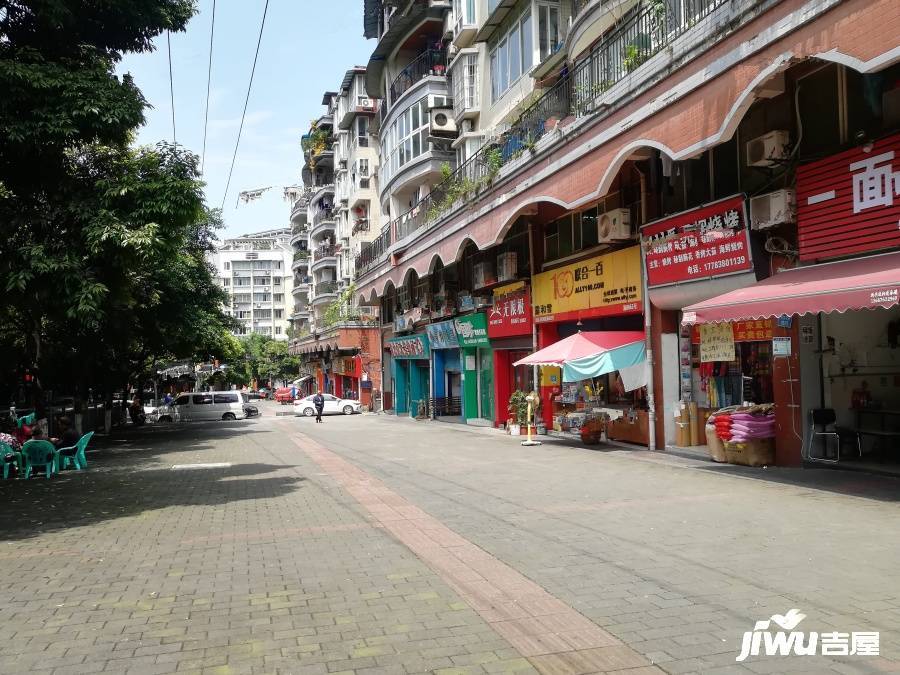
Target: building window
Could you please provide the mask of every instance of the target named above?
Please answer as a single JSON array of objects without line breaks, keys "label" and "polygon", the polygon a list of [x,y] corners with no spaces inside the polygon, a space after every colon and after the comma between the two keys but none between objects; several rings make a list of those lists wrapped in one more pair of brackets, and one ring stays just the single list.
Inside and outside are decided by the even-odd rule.
[{"label": "building window", "polygon": [[278,261],[274,261],[273,265],[274,269],[281,269],[282,267],[282,263],[279,259]]},{"label": "building window", "polygon": [[224,278],[222,281],[224,287],[226,287],[230,286],[230,284],[231,280],[228,278]]},{"label": "building window", "polygon": [[282,319],[283,317],[283,310],[281,309],[275,309],[274,312],[274,318],[277,319]]},{"label": "building window", "polygon": [[405,110],[392,125],[388,138],[389,147],[386,154],[389,158],[389,166],[392,174],[408,162],[431,149],[428,140],[428,132],[429,122],[425,97]]},{"label": "building window", "polygon": [[275,334],[278,335],[282,334],[282,327],[280,326],[276,326],[275,329]]},{"label": "building window", "polygon": [[476,25],[475,10],[475,0],[454,0],[453,6],[454,8],[454,15],[456,19],[456,31],[459,32],[463,26]]},{"label": "building window", "polygon": [[225,261],[224,264],[224,269],[226,270],[230,270],[230,264],[232,264],[228,261]]},{"label": "building window", "polygon": [[467,111],[478,108],[477,92],[478,88],[478,53],[468,53],[460,56],[453,69],[452,83],[454,90],[454,114],[458,116]]},{"label": "building window", "polygon": [[[529,8],[520,18],[516,20],[491,51],[490,56],[490,67],[492,82],[492,102],[496,102],[508,89],[512,87],[521,76],[532,68],[533,62],[533,42],[531,13]],[[558,22],[558,7],[557,9],[557,24]]]},{"label": "building window", "polygon": [[560,25],[560,10],[558,3],[554,4],[550,4],[538,3],[538,10],[539,19],[538,24],[540,55],[541,62],[556,51],[561,42]]},{"label": "building window", "polygon": [[274,277],[273,280],[273,284],[276,286],[280,286],[282,282],[282,279],[279,277]]},{"label": "building window", "polygon": [[368,147],[369,123],[369,118],[365,116],[361,115],[356,117],[356,134],[359,147]]},{"label": "building window", "polygon": [[282,293],[277,293],[273,295],[274,302],[283,302],[284,297]]}]

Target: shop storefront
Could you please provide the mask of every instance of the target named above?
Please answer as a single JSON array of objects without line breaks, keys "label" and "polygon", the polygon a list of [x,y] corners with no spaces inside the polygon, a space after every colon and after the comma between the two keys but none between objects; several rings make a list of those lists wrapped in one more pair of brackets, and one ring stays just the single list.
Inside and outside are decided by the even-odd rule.
[{"label": "shop storefront", "polygon": [[[635,246],[555,268],[532,277],[534,317],[538,332],[538,346],[543,349],[581,332],[597,334],[601,340],[609,340],[609,334],[620,332],[632,336],[644,331],[640,247]],[[577,381],[565,378],[562,368],[544,365],[540,369],[541,416],[548,429],[563,432],[577,430],[587,410],[602,409],[610,421],[606,428],[608,438],[645,444],[649,442],[649,418],[645,375],[623,378],[617,370],[602,369],[585,371],[585,377]]]},{"label": "shop storefront", "polygon": [[897,178],[891,161],[900,149],[900,136],[896,135],[797,168],[797,225],[800,268],[788,270],[753,285],[685,307],[684,321],[700,324],[774,319],[771,349],[776,425],[776,464],[797,465],[802,461],[876,463],[881,468],[900,465],[900,326],[900,232],[900,201],[892,187]]},{"label": "shop storefront", "polygon": [[425,413],[430,395],[429,377],[431,352],[428,337],[423,333],[387,339],[386,345],[391,357],[392,374],[394,390],[394,409],[397,414],[407,414],[414,417]]},{"label": "shop storefront", "polygon": [[353,356],[334,356],[333,361],[334,395],[340,398],[359,400],[361,395],[360,388],[361,384],[362,368],[361,358],[358,354]]},{"label": "shop storefront", "polygon": [[434,379],[432,384],[433,398],[433,416],[438,417],[454,417],[462,415],[463,385],[462,365],[458,339],[453,319],[427,325],[425,329],[431,349],[432,369]]},{"label": "shop storefront", "polygon": [[513,363],[525,357],[533,351],[533,317],[529,286],[523,281],[493,289],[493,306],[488,315],[487,330],[493,357],[493,379],[494,425],[500,426],[506,423],[509,416],[506,403],[514,391],[529,392],[535,389],[534,368],[527,366],[514,367]]},{"label": "shop storefront", "polygon": [[456,318],[453,322],[457,335],[463,370],[463,414],[467,424],[483,420],[488,424],[493,420],[494,410],[493,396],[494,390],[493,380],[494,373],[492,352],[488,336],[487,319],[484,313],[479,312]]},{"label": "shop storefront", "polygon": [[[658,364],[662,369],[662,390],[655,393],[664,415],[666,443],[674,445],[704,444],[704,422],[712,411],[748,400],[772,402],[771,357],[772,321],[763,321],[724,326],[715,334],[712,328],[701,330],[681,323],[681,310],[688,305],[756,282],[747,221],[744,195],[736,195],[644,225],[641,229],[649,300],[655,307],[678,314],[672,326],[682,326],[674,332],[661,332]],[[752,390],[745,391],[746,379],[752,377]],[[679,369],[665,367],[677,361]],[[710,347],[715,337],[718,352]],[[744,398],[745,393],[754,397]]]}]

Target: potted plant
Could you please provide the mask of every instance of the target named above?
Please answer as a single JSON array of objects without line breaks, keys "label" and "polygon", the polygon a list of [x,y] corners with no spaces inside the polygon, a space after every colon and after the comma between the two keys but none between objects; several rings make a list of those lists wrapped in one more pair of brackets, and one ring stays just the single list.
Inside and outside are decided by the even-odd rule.
[{"label": "potted plant", "polygon": [[510,420],[509,427],[511,435],[519,435],[523,433],[522,428],[525,427],[525,433],[527,433],[527,426],[528,422],[527,417],[528,404],[526,398],[527,394],[520,390],[516,390],[510,397],[508,407],[510,415]]}]

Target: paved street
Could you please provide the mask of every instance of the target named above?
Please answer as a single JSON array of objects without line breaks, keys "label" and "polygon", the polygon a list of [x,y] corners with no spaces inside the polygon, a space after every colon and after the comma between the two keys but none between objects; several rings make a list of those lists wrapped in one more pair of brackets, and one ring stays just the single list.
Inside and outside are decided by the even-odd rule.
[{"label": "paved street", "polygon": [[[264,418],[243,422],[146,429],[108,441],[91,456],[89,472],[0,485],[4,514],[0,555],[0,673],[183,672],[238,673],[583,673],[900,672],[900,547],[898,505],[900,483],[892,479],[840,472],[745,469],[647,453],[552,444],[527,449],[495,431],[377,416],[330,417],[320,426],[310,420],[274,416],[276,406],[264,406]],[[795,607],[806,615],[798,631],[881,631],[881,657],[754,657],[736,664],[742,637],[756,622]]]}]

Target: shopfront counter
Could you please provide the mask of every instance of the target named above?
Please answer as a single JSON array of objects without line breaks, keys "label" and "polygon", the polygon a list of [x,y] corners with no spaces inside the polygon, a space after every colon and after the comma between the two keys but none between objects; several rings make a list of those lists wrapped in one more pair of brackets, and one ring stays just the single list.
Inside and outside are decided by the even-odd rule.
[{"label": "shopfront counter", "polygon": [[607,439],[645,445],[649,444],[649,414],[647,410],[633,409],[623,411],[622,416],[617,419],[607,422]]}]

